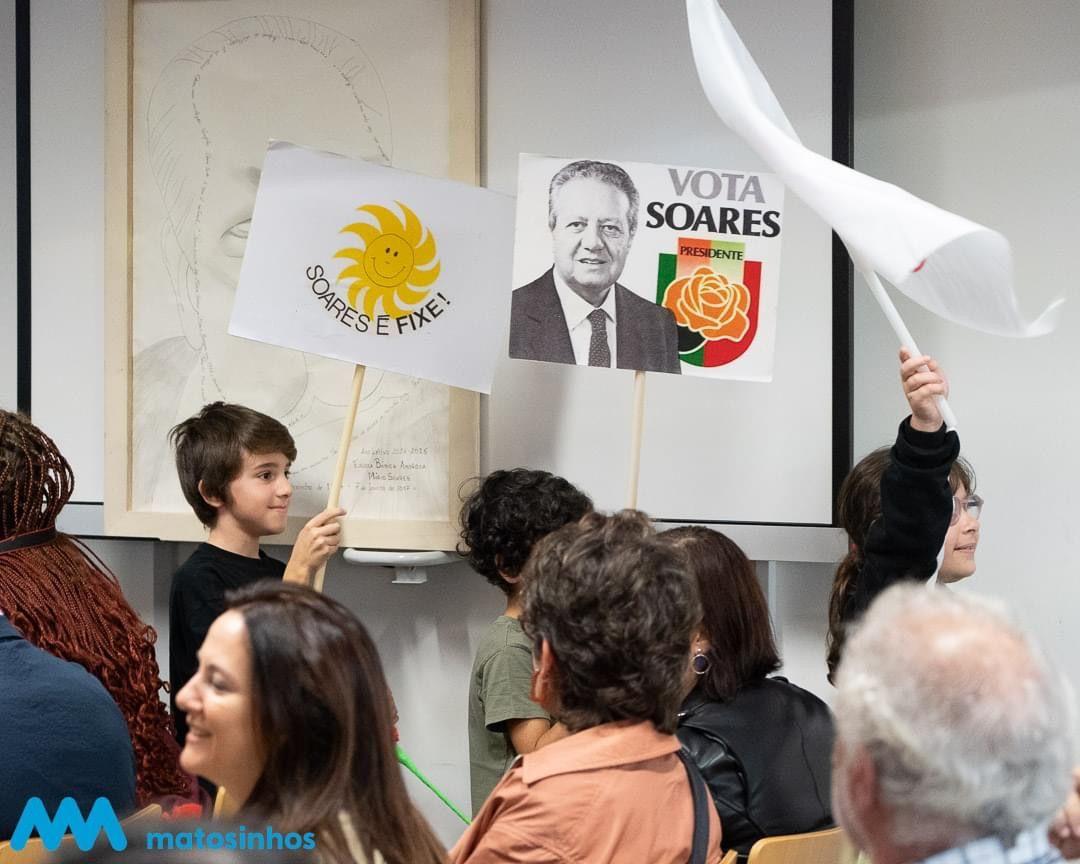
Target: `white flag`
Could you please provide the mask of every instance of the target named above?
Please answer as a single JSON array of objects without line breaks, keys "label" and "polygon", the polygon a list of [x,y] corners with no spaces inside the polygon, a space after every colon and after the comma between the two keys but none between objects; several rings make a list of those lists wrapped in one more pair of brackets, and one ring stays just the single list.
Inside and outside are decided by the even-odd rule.
[{"label": "white flag", "polygon": [[504,341],[508,314],[504,294],[511,272],[513,237],[513,199],[481,188],[423,176],[281,142],[272,142],[267,150],[229,329],[233,335],[473,390],[490,392],[496,360]]},{"label": "white flag", "polygon": [[1007,240],[999,233],[921,200],[900,188],[848,168],[807,149],[799,141],[768,84],[716,0],[687,0],[689,31],[698,74],[709,101],[725,124],[746,140],[796,194],[831,225],[844,242],[859,271],[876,271],[916,302],[946,319],[990,333],[1014,336],[1038,336],[1055,329],[1064,299],[1056,299],[1033,323],[1021,317],[1013,287],[1011,251]]}]

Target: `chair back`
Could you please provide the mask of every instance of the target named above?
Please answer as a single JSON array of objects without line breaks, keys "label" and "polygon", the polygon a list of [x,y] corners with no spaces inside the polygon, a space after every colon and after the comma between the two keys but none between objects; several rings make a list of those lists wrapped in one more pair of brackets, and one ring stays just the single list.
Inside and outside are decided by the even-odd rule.
[{"label": "chair back", "polygon": [[747,864],[854,864],[856,857],[855,851],[840,827],[810,833],[762,838],[753,845],[749,854]]}]

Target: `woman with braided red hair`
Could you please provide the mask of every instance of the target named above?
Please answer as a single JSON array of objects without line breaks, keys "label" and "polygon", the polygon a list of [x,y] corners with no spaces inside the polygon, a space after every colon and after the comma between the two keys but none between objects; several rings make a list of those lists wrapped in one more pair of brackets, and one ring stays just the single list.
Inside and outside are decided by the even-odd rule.
[{"label": "woman with braided red hair", "polygon": [[136,788],[139,805],[169,795],[189,796],[193,779],[179,768],[179,750],[172,733],[171,720],[158,694],[162,684],[155,656],[156,631],[142,622],[124,597],[116,577],[85,545],[55,529],[55,520],[73,491],[73,471],[52,440],[22,415],[0,410],[0,609],[29,642],[58,657],[78,663],[99,680],[118,705],[128,726],[136,763]]}]

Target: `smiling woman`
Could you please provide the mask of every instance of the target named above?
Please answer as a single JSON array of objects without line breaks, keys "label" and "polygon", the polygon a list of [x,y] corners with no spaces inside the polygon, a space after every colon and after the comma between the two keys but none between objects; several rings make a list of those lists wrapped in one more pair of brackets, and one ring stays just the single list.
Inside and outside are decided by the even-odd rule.
[{"label": "smiling woman", "polygon": [[212,626],[199,652],[199,669],[178,695],[176,704],[188,714],[188,729],[181,758],[184,768],[226,788],[233,799],[245,803],[263,770],[265,757],[257,743],[254,731],[251,645],[245,621],[239,612],[229,611],[219,617]]},{"label": "smiling woman", "polygon": [[975,475],[970,465],[963,460],[959,460],[951,480],[953,488],[953,512],[944,543],[942,563],[939,569],[938,580],[944,583],[952,583],[973,575],[976,569],[975,554],[979,538],[981,510],[984,502],[982,498],[974,493]]},{"label": "smiling woman", "polygon": [[225,787],[247,825],[261,819],[279,832],[315,833],[321,859],[327,863],[385,859],[386,864],[433,864],[444,860],[444,854],[426,823],[409,801],[394,753],[392,702],[375,646],[362,624],[343,606],[304,586],[262,581],[233,593],[228,598],[229,609],[214,622],[200,651],[198,671],[178,695],[178,705],[188,713],[189,728],[180,762],[189,770]]}]

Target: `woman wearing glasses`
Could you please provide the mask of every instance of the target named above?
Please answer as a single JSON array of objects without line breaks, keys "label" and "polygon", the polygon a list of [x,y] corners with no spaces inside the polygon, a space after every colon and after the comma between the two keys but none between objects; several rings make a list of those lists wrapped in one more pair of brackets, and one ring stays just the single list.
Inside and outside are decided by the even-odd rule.
[{"label": "woman wearing glasses", "polygon": [[958,459],[949,478],[953,483],[953,508],[950,525],[945,537],[943,560],[938,572],[938,581],[942,583],[952,583],[973,575],[975,571],[975,554],[979,536],[981,510],[984,500],[970,489],[974,484],[974,475],[970,466],[962,459]]},{"label": "woman wearing glasses", "polygon": [[[948,384],[935,359],[915,356],[903,347],[900,352],[902,385],[912,413],[901,423],[895,445],[871,452],[852,469],[840,488],[837,516],[849,539],[849,552],[837,568],[829,604],[828,664],[830,681],[840,660],[846,625],[863,612],[878,594],[899,580],[928,581],[936,571],[939,583],[954,582],[974,574],[982,499],[974,494],[975,478],[971,468],[959,455],[960,443],[955,431],[946,431],[935,398],[948,394]],[[942,551],[940,570],[937,558]]]}]

